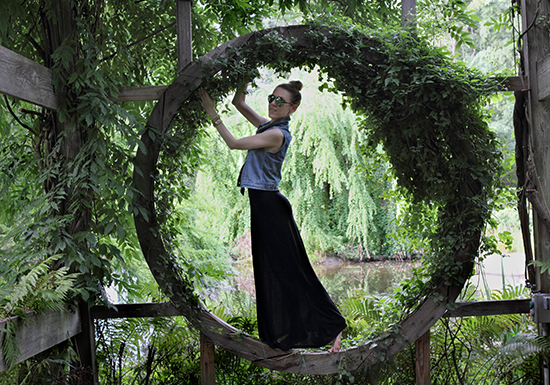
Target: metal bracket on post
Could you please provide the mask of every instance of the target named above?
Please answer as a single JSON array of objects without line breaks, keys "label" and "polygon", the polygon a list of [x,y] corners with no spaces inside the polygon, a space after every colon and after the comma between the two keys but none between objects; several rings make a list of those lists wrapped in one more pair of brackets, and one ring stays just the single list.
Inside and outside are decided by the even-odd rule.
[{"label": "metal bracket on post", "polygon": [[530,313],[533,318],[533,321],[538,324],[545,323],[550,323],[550,294],[546,293],[534,293],[532,296],[531,308]]}]

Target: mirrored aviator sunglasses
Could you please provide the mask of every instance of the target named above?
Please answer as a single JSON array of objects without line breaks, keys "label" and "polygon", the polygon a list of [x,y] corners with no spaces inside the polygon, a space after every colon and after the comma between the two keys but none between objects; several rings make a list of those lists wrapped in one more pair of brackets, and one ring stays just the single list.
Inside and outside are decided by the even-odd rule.
[{"label": "mirrored aviator sunglasses", "polygon": [[271,94],[269,95],[268,96],[268,103],[273,103],[271,102],[275,101],[275,103],[278,107],[282,107],[286,104],[293,104],[289,102],[287,102],[281,97],[280,96],[276,97],[275,95]]}]

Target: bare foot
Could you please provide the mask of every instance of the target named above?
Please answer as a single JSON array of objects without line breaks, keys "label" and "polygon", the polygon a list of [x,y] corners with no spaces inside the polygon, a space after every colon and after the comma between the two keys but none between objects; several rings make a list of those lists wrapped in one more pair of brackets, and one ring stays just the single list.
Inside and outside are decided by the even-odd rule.
[{"label": "bare foot", "polygon": [[334,353],[340,351],[342,333],[340,332],[333,342],[333,343],[332,347],[327,351],[330,353]]}]

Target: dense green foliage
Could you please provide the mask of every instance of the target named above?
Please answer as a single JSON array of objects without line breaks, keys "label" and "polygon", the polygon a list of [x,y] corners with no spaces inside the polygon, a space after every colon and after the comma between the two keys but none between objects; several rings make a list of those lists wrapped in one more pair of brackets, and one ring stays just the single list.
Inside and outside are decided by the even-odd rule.
[{"label": "dense green foliage", "polygon": [[[135,262],[140,256],[133,228],[130,208],[133,195],[130,179],[133,155],[140,142],[139,133],[153,103],[130,103],[122,107],[109,100],[119,87],[135,85],[169,84],[176,74],[175,25],[175,3],[171,1],[92,1],[48,0],[25,1],[7,0],[0,5],[0,44],[52,69],[54,90],[61,96],[60,108],[54,112],[4,97],[1,101],[0,128],[1,132],[0,177],[0,280],[4,294],[23,287],[24,277],[34,273],[32,267],[47,261],[49,269],[77,273],[76,286],[82,290],[71,291],[71,297],[94,303],[102,299],[104,288],[112,284],[131,293],[139,290],[143,275]],[[197,2],[193,13],[196,54],[207,52],[220,42],[258,26],[273,9],[260,2]],[[30,303],[19,303],[16,309],[7,308],[8,314],[17,314],[32,307]],[[58,282],[55,273],[44,272],[38,281],[50,278],[52,284]],[[286,8],[295,5],[294,1],[281,1],[278,6]],[[219,20],[224,22],[223,33],[217,30]]]},{"label": "dense green foliage", "polygon": [[[499,316],[451,319],[440,320],[431,330],[432,368],[431,378],[434,383],[491,385],[519,383],[536,384],[539,377],[536,353],[548,350],[548,342],[533,336],[532,326],[525,315],[504,315]],[[137,384],[148,378],[151,384],[195,384],[199,379],[198,333],[187,328],[180,320],[172,319],[98,321],[100,356],[105,383],[110,384],[118,383]],[[378,365],[362,370],[323,376],[305,376],[275,372],[260,368],[243,359],[221,349],[216,349],[216,379],[218,384],[336,384],[415,384],[415,353],[412,347]],[[353,320],[352,329],[359,334],[368,334],[378,327],[385,327],[384,311],[390,299],[357,292],[353,296],[343,302],[340,307],[348,320]],[[246,316],[233,316],[230,307],[247,306],[239,303],[238,295],[224,297],[225,305],[216,308],[216,314],[250,334],[257,334],[254,312]],[[525,289],[507,288],[501,292],[493,291],[493,298],[504,299],[516,298],[526,294]],[[465,300],[469,299],[475,289],[469,286]],[[236,310],[241,314],[247,314],[243,308]]]},{"label": "dense green foliage", "polygon": [[[139,134],[152,103],[131,103],[122,107],[108,100],[118,87],[134,85],[169,84],[176,74],[175,25],[175,9],[172,1],[141,1],[137,3],[122,1],[24,1],[3,1],[0,15],[0,42],[5,46],[53,69],[55,88],[67,96],[57,113],[29,106],[19,101],[2,100],[3,111],[11,110],[14,114],[2,114],[2,166],[3,174],[0,213],[3,229],[3,250],[10,249],[2,259],[2,271],[10,271],[10,279],[16,280],[27,271],[26,265],[62,252],[62,263],[81,273],[87,295],[92,303],[101,291],[101,286],[117,279],[111,275],[113,259],[136,251],[136,241],[129,214],[132,192],[129,176],[132,172],[132,157],[139,143]],[[196,55],[206,52],[222,41],[259,25],[271,9],[262,5],[237,1],[199,3],[193,9]],[[223,34],[216,31],[218,14],[224,23]],[[279,3],[284,9],[295,4],[291,0]],[[123,29],[119,28],[122,20],[128,21]],[[31,13],[39,18],[28,18]]]},{"label": "dense green foliage", "polygon": [[[9,98],[0,100],[0,280],[5,314],[18,314],[27,309],[40,310],[40,300],[46,298],[51,308],[66,299],[67,285],[77,280],[77,294],[91,303],[103,300],[103,289],[114,286],[124,301],[157,301],[163,299],[143,261],[131,221],[133,190],[129,179],[133,171],[132,161],[153,102],[114,104],[108,99],[120,86],[170,84],[176,76],[175,1],[69,1],[70,15],[56,14],[57,0],[3,0],[0,6],[0,44],[54,69],[55,87],[68,95],[58,114]],[[480,167],[478,176],[488,192],[472,205],[486,221],[498,168],[495,137],[487,131],[480,102],[490,90],[481,75],[451,61],[443,49],[431,49],[423,39],[400,33],[366,32],[371,41],[346,24],[338,35],[324,41],[322,35],[312,34],[312,51],[296,53],[276,37],[260,44],[280,44],[280,49],[263,60],[285,74],[294,66],[321,67],[329,74],[321,80],[322,88],[339,90],[360,119],[361,132],[354,114],[336,109],[340,97],[311,95],[300,110],[330,106],[331,115],[296,114],[292,123],[295,137],[282,186],[292,202],[309,250],[343,255],[394,254],[405,244],[427,252],[429,271],[417,275],[426,280],[434,270],[453,276],[455,266],[445,265],[457,238],[447,210],[458,197],[456,182],[461,181],[469,160],[454,152],[461,126],[469,130],[460,134],[473,145]],[[233,186],[243,155],[227,154],[218,141],[181,117],[173,126],[184,127],[164,151],[160,169],[162,215],[174,254],[187,256],[178,262],[216,313],[254,336],[254,307],[250,298],[224,298],[227,309],[218,308],[221,292],[229,291],[230,251],[246,242],[246,201]],[[116,322],[98,322],[102,378],[113,383],[125,377],[125,383],[196,383],[198,373],[197,336],[182,320],[131,320]],[[193,1],[193,57],[204,54],[221,42],[262,26],[275,10],[294,11],[299,8],[312,19],[349,20],[375,28],[400,25],[399,6],[391,1],[314,2],[291,0],[271,2],[233,0],[227,1]],[[518,368],[514,375],[506,371],[510,383],[533,368],[533,358],[515,361],[504,350],[523,345],[526,357],[544,348],[544,342],[512,345],[522,338],[505,334],[526,320],[496,321],[501,330],[491,329],[490,339],[468,340],[491,320],[438,324],[434,341],[440,359],[452,350],[454,361],[439,359],[436,371],[442,382],[466,378],[479,379],[478,372],[501,376],[480,363],[474,370],[467,365],[473,350],[482,363],[484,347],[501,347],[497,368]],[[456,40],[451,49],[463,60],[488,72],[511,66],[507,47],[495,42],[462,1],[419,1],[419,34],[440,45],[444,34]],[[362,373],[307,378],[267,372],[225,352],[218,352],[220,383],[313,383],[376,383],[407,383],[414,377],[411,350],[384,364]],[[355,344],[391,326],[396,317],[385,314],[399,305],[386,298],[370,298],[364,293],[354,293],[341,304],[351,325],[348,344]],[[218,97],[227,94],[244,78],[258,75],[254,52],[240,52],[248,61],[239,62],[208,84]],[[374,66],[353,62],[369,46],[390,59]],[[508,113],[497,105],[499,119],[490,123],[503,138],[510,139]],[[495,14],[506,9],[502,2],[475,3],[506,33]],[[49,363],[73,360],[70,351],[33,364],[52,377]],[[415,279],[408,284],[403,301],[417,300],[423,283]],[[207,121],[196,103],[186,117],[199,125]],[[66,40],[50,42],[61,24],[71,30]],[[74,131],[81,133],[82,147],[71,147]],[[388,235],[402,221],[396,241]],[[265,88],[253,89],[263,103]],[[19,372],[35,373],[28,362]],[[346,63],[358,64],[350,77]],[[273,76],[262,71],[258,84]],[[367,322],[378,318],[384,321],[374,327]],[[392,191],[395,175],[401,187]],[[189,151],[180,157],[181,145]],[[241,124],[231,117],[232,127]],[[450,346],[447,333],[454,335]]]}]

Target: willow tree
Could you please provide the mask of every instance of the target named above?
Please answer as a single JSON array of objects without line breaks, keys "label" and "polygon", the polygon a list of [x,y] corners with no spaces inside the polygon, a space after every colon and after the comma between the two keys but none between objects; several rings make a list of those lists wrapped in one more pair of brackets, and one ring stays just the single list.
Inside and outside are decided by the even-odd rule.
[{"label": "willow tree", "polygon": [[[250,87],[247,102],[261,114],[265,113],[267,96],[278,83],[293,79],[300,79],[305,84],[301,106],[293,116],[291,129],[293,141],[283,168],[283,178],[280,188],[290,200],[303,237],[310,252],[337,254],[351,258],[364,258],[394,255],[403,246],[388,236],[395,231],[396,204],[385,196],[392,188],[392,180],[384,177],[388,166],[366,156],[361,149],[366,139],[364,133],[359,130],[358,117],[348,108],[342,107],[343,101],[341,94],[326,90],[330,83],[318,79],[318,71],[309,72],[296,70],[282,78],[267,70],[262,70],[256,85]],[[239,247],[243,241],[248,241],[248,201],[241,196],[235,184],[245,153],[241,151],[229,151],[216,135],[210,135],[204,155],[208,162],[202,167],[194,186],[193,195],[198,201],[201,196],[218,210],[209,210],[206,206],[200,221],[204,227],[215,228],[228,247],[237,244],[237,252],[250,252]],[[228,104],[224,118],[238,137],[251,135],[255,129]]]}]

